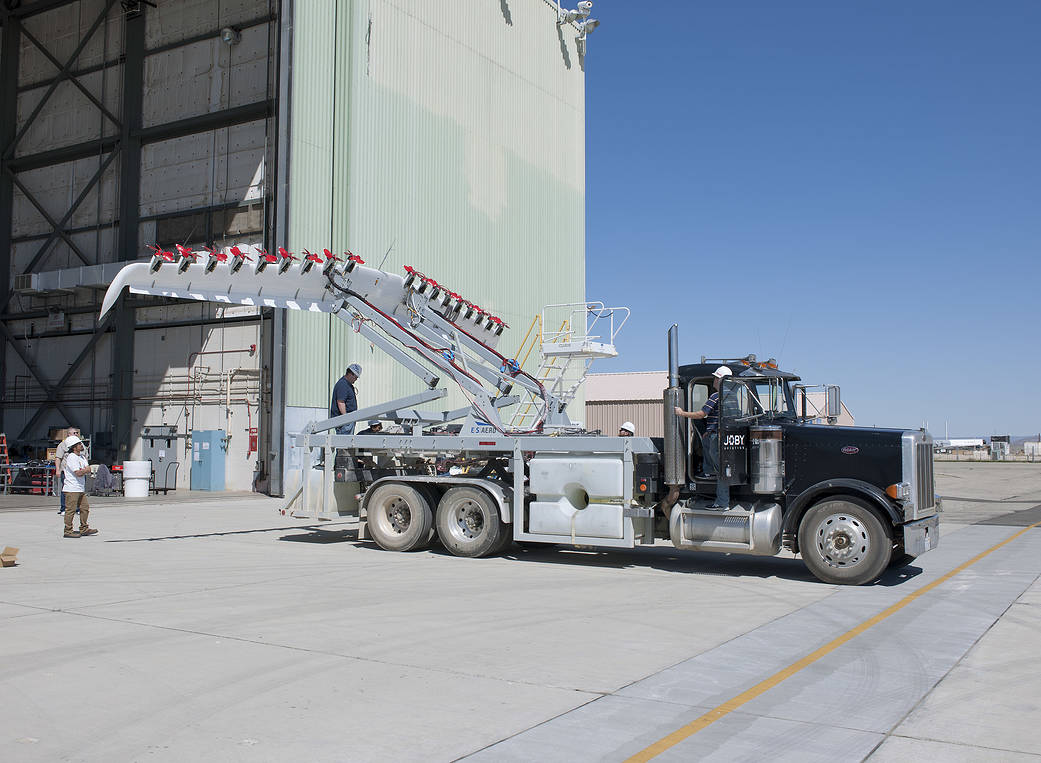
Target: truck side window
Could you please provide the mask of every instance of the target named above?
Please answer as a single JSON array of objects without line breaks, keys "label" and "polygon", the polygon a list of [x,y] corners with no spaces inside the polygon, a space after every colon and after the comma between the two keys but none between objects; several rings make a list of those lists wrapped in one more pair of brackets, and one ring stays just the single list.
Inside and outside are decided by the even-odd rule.
[{"label": "truck side window", "polygon": [[724,381],[721,388],[720,397],[720,405],[721,413],[726,419],[731,420],[751,415],[751,399],[744,383]]},{"label": "truck side window", "polygon": [[705,383],[695,383],[690,385],[689,392],[688,411],[699,411],[705,404],[709,395],[709,386]]}]

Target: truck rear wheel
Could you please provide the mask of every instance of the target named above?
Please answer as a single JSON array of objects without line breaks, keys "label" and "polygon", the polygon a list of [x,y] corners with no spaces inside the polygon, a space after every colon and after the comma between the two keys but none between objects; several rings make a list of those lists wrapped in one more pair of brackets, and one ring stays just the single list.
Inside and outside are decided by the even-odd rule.
[{"label": "truck rear wheel", "polygon": [[393,551],[410,551],[426,547],[431,540],[432,510],[425,496],[413,487],[400,483],[385,483],[376,488],[366,503],[368,530],[373,540],[383,549]]},{"label": "truck rear wheel", "polygon": [[831,496],[823,499],[809,509],[802,519],[799,529],[799,548],[806,566],[820,580],[831,584],[859,585],[874,581],[883,573],[889,563],[893,544],[890,534],[874,512],[861,500],[851,496]]},{"label": "truck rear wheel", "polygon": [[456,487],[447,491],[439,503],[436,514],[437,533],[444,546],[454,555],[466,557],[481,557],[500,551],[510,539],[509,527],[501,518],[498,508],[490,496],[482,490],[468,487]]}]

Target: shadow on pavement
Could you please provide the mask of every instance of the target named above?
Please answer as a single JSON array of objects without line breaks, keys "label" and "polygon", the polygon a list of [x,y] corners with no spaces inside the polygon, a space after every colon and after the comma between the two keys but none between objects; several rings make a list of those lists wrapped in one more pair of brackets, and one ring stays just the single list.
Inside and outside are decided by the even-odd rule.
[{"label": "shadow on pavement", "polygon": [[106,543],[125,543],[176,540],[256,534],[287,530],[315,530],[319,528],[312,526],[298,526],[260,528],[248,530],[237,530],[192,534],[138,538],[132,538],[105,540]]},{"label": "shadow on pavement", "polygon": [[310,532],[283,535],[277,539],[281,541],[286,541],[322,544],[349,542],[358,542],[358,529],[323,529],[319,527],[305,527],[299,529],[306,530]]},{"label": "shadow on pavement", "polygon": [[631,568],[648,568],[671,572],[728,577],[750,576],[812,582],[816,580],[799,559],[746,556],[709,553],[700,554],[664,548],[648,548],[636,550],[575,549],[561,546],[529,547],[512,548],[504,554],[504,558],[527,563],[599,567],[620,569]]}]

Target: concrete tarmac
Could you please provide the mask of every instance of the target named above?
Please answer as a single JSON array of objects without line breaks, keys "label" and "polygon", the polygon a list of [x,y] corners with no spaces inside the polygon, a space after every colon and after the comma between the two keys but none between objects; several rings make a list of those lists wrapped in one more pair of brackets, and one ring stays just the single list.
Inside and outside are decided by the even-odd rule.
[{"label": "concrete tarmac", "polygon": [[0,743],[10,760],[362,760],[624,760],[741,694],[916,591],[925,591],[887,618],[661,753],[657,760],[1038,760],[1041,756],[1041,691],[1034,668],[1041,641],[1041,528],[1032,529],[931,589],[929,584],[1028,526],[1041,501],[1041,466],[1019,464],[937,463],[938,491],[947,498],[940,547],[872,586],[851,588],[821,584],[795,559],[681,553],[666,545],[632,551],[516,550],[498,559],[458,559],[439,549],[397,555],[358,540],[353,522],[309,524],[276,514],[280,501],[252,495],[205,496],[176,494],[139,503],[94,499],[90,522],[102,532],[93,538],[62,539],[61,518],[40,499],[0,502],[0,545],[20,546],[19,566],[0,569]]}]

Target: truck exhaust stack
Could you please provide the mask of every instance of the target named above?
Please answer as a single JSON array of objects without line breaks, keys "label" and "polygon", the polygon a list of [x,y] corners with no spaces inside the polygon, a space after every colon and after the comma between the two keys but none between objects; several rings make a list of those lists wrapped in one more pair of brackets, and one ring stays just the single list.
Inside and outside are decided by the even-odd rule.
[{"label": "truck exhaust stack", "polygon": [[681,419],[675,415],[674,408],[682,405],[683,392],[679,385],[678,352],[678,325],[673,323],[668,332],[668,362],[669,386],[664,393],[664,442],[663,453],[664,467],[663,471],[664,483],[671,488],[661,504],[662,512],[668,517],[680,494],[680,488],[686,481],[686,449],[684,439],[684,431]]}]

